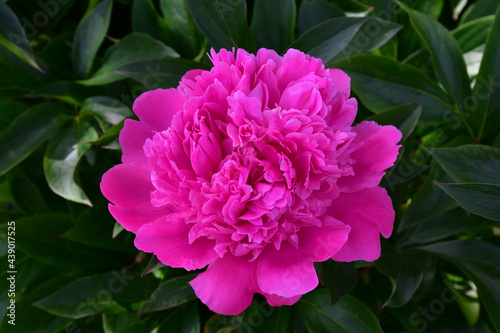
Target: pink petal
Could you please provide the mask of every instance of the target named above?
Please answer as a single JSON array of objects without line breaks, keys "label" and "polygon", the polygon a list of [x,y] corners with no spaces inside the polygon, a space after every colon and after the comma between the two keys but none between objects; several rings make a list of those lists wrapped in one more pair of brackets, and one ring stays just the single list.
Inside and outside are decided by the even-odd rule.
[{"label": "pink petal", "polygon": [[181,267],[188,270],[199,269],[204,267],[215,259],[217,255],[213,249],[215,242],[204,237],[196,239],[192,244],[189,244],[188,234],[192,225],[186,224],[184,220],[178,219],[161,218],[151,223],[146,224],[141,227],[138,232],[134,244],[140,250],[147,252],[154,253],[160,261],[169,266],[177,268]]},{"label": "pink petal", "polygon": [[255,263],[251,263],[242,257],[235,257],[227,253],[224,257],[216,260],[210,264],[207,270],[190,282],[198,298],[204,303],[213,311],[225,315],[237,315],[246,309],[252,303],[253,295],[257,290],[255,279]]},{"label": "pink petal", "polygon": [[271,306],[280,306],[287,305],[289,306],[294,304],[300,299],[302,295],[299,295],[288,298],[280,296],[269,294],[267,294],[263,293],[263,294],[266,298],[266,299]]},{"label": "pink petal", "polygon": [[288,242],[283,242],[279,251],[268,246],[259,256],[257,266],[257,283],[262,292],[288,298],[304,294],[314,289],[318,284],[318,278],[312,261],[306,260],[301,252],[296,249]]},{"label": "pink petal", "polygon": [[119,164],[110,169],[104,174],[100,185],[103,195],[114,204],[109,206],[110,212],[115,218],[125,229],[136,233],[143,224],[151,222],[162,216],[170,213],[170,210],[166,208],[159,208],[152,206],[150,193],[154,190],[150,177],[151,171],[150,167],[143,164]]},{"label": "pink petal", "polygon": [[143,147],[147,139],[153,137],[155,132],[153,131],[151,127],[144,123],[129,119],[124,121],[124,126],[119,135],[119,141],[123,151],[122,158],[122,163],[147,163],[148,161],[147,157],[145,156]]},{"label": "pink petal", "polygon": [[350,145],[362,145],[350,154],[350,158],[355,159],[355,164],[353,165],[354,175],[340,178],[337,184],[343,192],[354,192],[363,188],[367,188],[377,186],[380,182],[381,178],[385,175],[385,170],[393,165],[397,157],[400,145],[396,145],[400,140],[402,136],[401,132],[393,126],[381,126],[372,121],[364,121],[353,128],[358,133]]},{"label": "pink petal", "polygon": [[339,197],[334,200],[332,205],[326,213],[349,225],[351,228],[347,242],[332,258],[337,261],[344,261],[346,262],[358,260],[373,261],[379,258],[380,254],[380,241],[379,232],[387,239],[392,232],[395,215],[391,200],[385,189],[378,187],[364,189],[354,193],[341,193]]},{"label": "pink petal", "polygon": [[141,121],[146,123],[153,129],[157,131],[165,130],[170,126],[173,116],[183,108],[183,105],[186,100],[185,95],[180,93],[177,89],[172,88],[170,89],[158,89],[146,92],[140,95],[135,101],[133,107],[134,113],[138,116]]},{"label": "pink petal", "polygon": [[311,115],[317,114],[321,108],[323,104],[317,85],[309,81],[305,81],[288,87],[283,93],[281,99],[279,103],[282,109],[287,110],[291,109],[304,110],[309,110],[309,112],[304,112],[304,114]]}]

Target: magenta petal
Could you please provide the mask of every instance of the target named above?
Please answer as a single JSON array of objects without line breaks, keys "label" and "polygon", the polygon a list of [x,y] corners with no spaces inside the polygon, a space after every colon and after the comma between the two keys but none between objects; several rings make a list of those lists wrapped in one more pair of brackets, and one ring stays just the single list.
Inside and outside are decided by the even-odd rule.
[{"label": "magenta petal", "polygon": [[159,208],[152,206],[150,193],[154,190],[150,177],[151,171],[149,167],[143,164],[119,164],[109,170],[104,174],[100,185],[103,195],[115,205],[110,205],[110,211],[115,218],[125,229],[136,233],[142,225],[153,221],[162,216],[169,214],[171,210],[164,208]]},{"label": "magenta petal", "polygon": [[287,305],[289,306],[294,304],[300,299],[302,295],[299,295],[288,298],[276,295],[271,294],[267,294],[263,293],[266,298],[266,299],[271,306],[280,306]]},{"label": "magenta petal", "polygon": [[355,164],[353,165],[354,175],[340,178],[337,184],[343,192],[354,192],[363,188],[367,188],[377,186],[382,178],[385,174],[384,170],[392,166],[396,160],[400,145],[396,145],[401,139],[402,135],[400,131],[393,126],[381,126],[371,121],[364,121],[354,127],[357,134],[351,145],[361,144],[362,145],[350,154],[350,158],[355,159]]},{"label": "magenta petal", "polygon": [[341,193],[339,197],[335,199],[333,205],[329,208],[327,213],[349,225],[351,228],[347,242],[332,258],[337,261],[344,261],[346,262],[358,260],[373,261],[379,258],[380,254],[380,232],[386,239],[390,236],[392,232],[395,215],[391,200],[385,189],[378,187],[374,187],[361,190],[354,193]]},{"label": "magenta petal", "polygon": [[151,127],[142,122],[135,121],[135,120],[128,119],[124,121],[124,126],[119,135],[119,141],[122,148],[122,163],[147,163],[148,160],[144,153],[144,149],[143,148],[146,140],[153,137],[154,133]]},{"label": "magenta petal", "polygon": [[218,259],[209,265],[208,269],[190,282],[198,298],[204,303],[213,311],[225,315],[237,315],[246,309],[252,303],[253,295],[256,291],[255,274],[255,263],[251,263],[242,257],[235,257],[227,253],[223,258]]},{"label": "magenta petal", "polygon": [[180,93],[177,89],[172,88],[170,89],[158,89],[146,92],[140,95],[135,101],[133,107],[133,111],[139,118],[139,119],[147,124],[156,131],[166,130],[170,126],[173,116],[178,112],[182,110],[186,98],[184,94]]},{"label": "magenta petal", "polygon": [[314,289],[318,284],[318,278],[314,266],[313,261],[305,260],[303,253],[296,249],[289,243],[284,242],[278,252],[275,248],[268,247],[262,252],[258,260],[257,267],[257,280],[259,288],[266,294],[273,294],[287,298],[304,294]]},{"label": "magenta petal", "polygon": [[200,238],[189,244],[188,235],[191,225],[187,224],[182,220],[169,220],[166,218],[161,218],[153,222],[142,226],[138,232],[134,243],[137,248],[145,252],[155,253],[160,261],[169,266],[177,268],[183,267],[188,270],[199,269],[204,267],[215,259],[217,255],[213,249],[214,245],[214,241],[204,238]]}]

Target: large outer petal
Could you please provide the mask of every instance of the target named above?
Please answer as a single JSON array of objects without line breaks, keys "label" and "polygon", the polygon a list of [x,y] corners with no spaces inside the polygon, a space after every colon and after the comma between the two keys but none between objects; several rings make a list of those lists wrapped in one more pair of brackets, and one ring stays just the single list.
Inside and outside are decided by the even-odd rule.
[{"label": "large outer petal", "polygon": [[183,105],[186,100],[186,96],[181,92],[174,88],[168,89],[158,89],[146,92],[140,95],[135,101],[133,106],[133,110],[140,120],[150,126],[153,130],[158,131],[166,130],[170,126],[172,119],[175,114],[183,109]]},{"label": "large outer petal", "polygon": [[151,127],[145,123],[136,121],[128,118],[124,123],[124,126],[119,135],[119,141],[122,148],[122,163],[147,163],[148,161],[146,156],[145,156],[143,147],[147,139],[151,139],[155,133]]},{"label": "large outer petal", "polygon": [[379,258],[381,249],[379,232],[386,238],[390,236],[392,232],[395,215],[391,200],[385,189],[378,187],[374,187],[361,190],[354,193],[341,193],[339,197],[335,199],[332,205],[328,210],[327,213],[352,227],[346,244],[331,258],[337,261],[341,261],[348,262],[358,260],[373,261]]},{"label": "large outer petal", "polygon": [[[318,283],[318,278],[313,263],[326,260],[334,254],[343,246],[347,239],[350,228],[339,221],[330,217],[326,217],[322,227],[306,227],[300,230],[299,234],[299,248],[297,249],[288,242],[283,243],[280,250],[268,246],[261,254],[258,259],[257,268],[257,280],[260,290],[265,294],[280,296],[286,298],[290,298],[307,293],[315,288]],[[273,303],[279,303],[277,300]]]},{"label": "large outer petal", "polygon": [[226,315],[236,315],[242,312],[251,304],[254,294],[257,290],[255,278],[255,263],[251,263],[244,257],[235,257],[227,253],[223,258],[219,258],[209,265],[208,269],[190,282],[198,298],[209,307],[212,311]]},{"label": "large outer petal", "polygon": [[127,230],[136,233],[142,225],[154,221],[160,217],[168,214],[172,211],[163,207],[154,207],[151,203],[151,191],[155,190],[151,182],[151,170],[149,166],[142,164],[119,164],[110,169],[104,174],[100,185],[101,191],[106,198],[114,204],[109,204],[109,209],[114,218]]},{"label": "large outer petal", "polygon": [[192,225],[186,224],[184,220],[172,218],[175,213],[170,216],[161,218],[151,223],[143,225],[138,232],[134,244],[140,250],[147,252],[154,253],[160,261],[169,266],[177,268],[181,267],[188,270],[201,269],[218,257],[213,249],[215,245],[213,240],[209,240],[206,238],[199,238],[189,245],[188,237],[189,231]]},{"label": "large outer petal", "polygon": [[354,127],[354,131],[358,134],[351,144],[356,145],[361,144],[360,147],[350,154],[350,157],[356,161],[353,167],[354,175],[341,178],[337,183],[342,192],[354,192],[363,188],[367,188],[377,186],[385,173],[384,171],[393,165],[397,157],[400,146],[396,145],[400,140],[402,136],[401,132],[393,126],[381,126],[372,121],[364,121]]}]

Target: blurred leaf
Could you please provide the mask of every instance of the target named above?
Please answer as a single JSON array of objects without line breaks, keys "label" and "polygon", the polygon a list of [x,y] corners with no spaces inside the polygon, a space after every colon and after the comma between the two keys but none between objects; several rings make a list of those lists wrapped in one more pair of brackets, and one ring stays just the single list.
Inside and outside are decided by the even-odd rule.
[{"label": "blurred leaf", "polygon": [[272,311],[269,318],[265,321],[264,326],[262,329],[263,332],[281,333],[285,333],[289,332],[288,325],[289,327],[289,322],[290,314],[289,307],[272,307],[271,309]]},{"label": "blurred leaf", "polygon": [[31,180],[29,176],[24,173],[20,168],[14,168],[6,174],[6,177],[13,197],[17,206],[27,214],[48,213],[50,209],[46,201],[40,191],[36,183]]},{"label": "blurred leaf", "polygon": [[460,25],[454,30],[452,32],[453,37],[456,39],[463,53],[468,52],[485,43],[489,34],[491,30],[492,25],[494,21],[494,15],[485,17],[479,18],[462,25]]},{"label": "blurred leaf", "polygon": [[[464,105],[466,97],[471,96],[470,82],[468,76],[462,52],[457,42],[448,30],[438,22],[431,17],[414,10],[403,4],[398,2],[403,9],[410,15],[411,24],[426,45],[432,56],[434,71],[439,81],[456,103],[463,117],[465,117]],[[484,124],[481,117],[473,117],[472,122],[473,130],[475,134],[479,133]]]},{"label": "blurred leaf", "polygon": [[384,112],[376,114],[365,119],[365,120],[370,121],[374,121],[380,125],[393,125],[401,131],[403,135],[401,142],[404,143],[405,141],[415,128],[420,118],[422,111],[422,107],[414,102],[413,104],[402,105],[390,109]]},{"label": "blurred leaf", "polygon": [[[484,53],[480,68],[473,91],[473,96],[475,97],[478,104],[475,109],[471,110],[472,114],[479,113],[483,118],[483,124],[486,123],[486,133],[492,132],[497,133],[500,126],[500,94],[498,90],[500,87],[500,7],[498,7],[492,27],[485,46]],[[478,137],[481,137],[482,133],[480,131]]]},{"label": "blurred leaf", "polygon": [[204,333],[223,333],[221,332],[227,333],[235,331],[242,325],[244,316],[241,314],[234,316],[229,316],[216,314],[209,318],[206,322],[204,328]]},{"label": "blurred leaf", "polygon": [[10,52],[0,43],[0,73],[3,73],[0,77],[0,98],[12,98],[21,97],[32,89],[35,89],[44,83],[45,76],[40,72],[21,60]]},{"label": "blurred leaf", "polygon": [[299,9],[298,20],[298,30],[299,34],[302,34],[311,28],[329,19],[337,17],[345,17],[344,11],[339,8],[333,4],[325,0],[311,0],[309,1],[302,1]]},{"label": "blurred leaf", "polygon": [[477,0],[469,6],[467,10],[463,14],[460,20],[460,25],[464,24],[473,20],[486,16],[494,14],[500,5],[500,3],[496,0]]},{"label": "blurred leaf", "polygon": [[112,7],[112,0],[105,0],[98,4],[87,16],[86,15],[78,25],[76,30],[73,44],[74,48],[72,56],[73,63],[73,67],[78,76],[85,79],[89,74],[91,72],[94,59],[106,35],[109,25]]},{"label": "blurred leaf", "polygon": [[167,312],[166,319],[159,325],[157,333],[196,333],[200,332],[200,315],[199,317],[198,303],[192,302],[171,310],[171,312]]},{"label": "blurred leaf", "polygon": [[73,226],[70,217],[64,214],[42,214],[23,218],[16,221],[16,246],[28,255],[45,263],[60,267],[75,267],[91,269],[97,269],[105,267],[116,267],[124,264],[124,257],[120,256],[113,252],[87,246],[59,237],[70,228]]},{"label": "blurred leaf", "polygon": [[[402,217],[397,231],[399,233],[405,229],[416,225],[437,217],[457,207],[457,203],[438,187],[434,185],[434,183],[436,172],[435,168],[432,168],[430,173],[423,184],[419,189],[412,199],[410,204]],[[443,180],[443,177],[437,177],[438,180]]]},{"label": "blurred leaf", "polygon": [[160,0],[160,7],[171,35],[171,45],[184,56],[188,58],[194,58],[197,54],[200,40],[203,38],[193,21],[190,14],[185,0]]},{"label": "blurred leaf", "polygon": [[247,10],[246,1],[236,0],[202,1],[204,0],[186,0],[190,12],[196,24],[201,32],[217,51],[221,48],[225,48],[229,50],[234,46],[238,48],[243,48],[248,51],[253,51],[251,32],[247,23]]},{"label": "blurred leaf", "polygon": [[371,18],[352,18],[346,17],[344,18],[333,18],[315,26],[307,31],[291,44],[290,48],[298,49],[314,57],[321,58],[325,64],[330,62],[334,57],[342,52],[346,52],[346,48],[364,23]]},{"label": "blurred leaf", "polygon": [[80,105],[82,100],[86,98],[89,94],[88,88],[78,84],[71,81],[57,81],[48,84],[37,89],[25,95],[25,97],[34,98],[51,98],[59,100],[78,106]]},{"label": "blurred leaf", "polygon": [[435,82],[423,72],[416,68],[384,57],[369,55],[359,55],[333,63],[333,67],[343,69],[351,78],[351,85],[358,97],[369,110],[375,113],[380,113],[390,108],[405,104],[418,102],[422,107],[421,122],[425,124],[434,123],[440,123],[444,121],[443,116],[450,108],[450,99]]},{"label": "blurred leaf", "polygon": [[159,88],[167,88],[176,87],[184,74],[188,71],[194,69],[208,69],[209,67],[204,64],[184,59],[160,58],[162,59],[155,59],[141,60],[130,63],[117,68],[114,73],[132,78],[141,83],[146,88],[149,90]]},{"label": "blurred leaf", "polygon": [[[274,1],[260,0],[256,0],[254,4],[251,28],[255,41],[256,48],[267,48],[276,50],[279,53],[285,51],[286,47],[291,44],[294,38],[295,23],[296,17],[296,7],[295,0],[278,0]],[[269,22],[274,22],[270,26]]]},{"label": "blurred leaf", "polygon": [[17,56],[30,65],[39,70],[41,70],[36,62],[34,58],[33,52],[22,26],[19,20],[15,14],[4,1],[0,1],[0,43]]},{"label": "blurred leaf", "polygon": [[146,34],[140,33],[131,33],[125,37],[116,44],[107,49],[104,55],[103,64],[101,68],[88,79],[78,82],[87,85],[101,85],[110,83],[119,80],[126,78],[119,75],[114,72],[115,68],[120,66],[137,60],[155,58],[166,56],[176,57],[179,56],[174,50],[155,40]]},{"label": "blurred leaf", "polygon": [[78,77],[72,68],[72,47],[73,33],[68,32],[56,36],[36,55],[45,62],[50,69],[52,71],[67,79],[75,79]]},{"label": "blurred leaf", "polygon": [[462,208],[471,213],[496,221],[500,221],[500,185],[477,183],[463,183],[453,184],[437,183],[437,185],[456,201]]},{"label": "blurred leaf", "polygon": [[356,33],[356,34],[341,53],[335,56],[331,61],[333,62],[356,55],[368,53],[384,45],[404,27],[393,22],[383,20],[377,17],[370,17],[370,19],[364,23],[360,29]]},{"label": "blurred leaf", "polygon": [[305,323],[308,329],[311,333],[322,332],[330,332],[334,333],[339,332],[364,332],[368,333],[375,332],[383,332],[374,314],[360,301],[354,297],[347,295],[342,298],[335,305],[330,305],[330,296],[325,289],[317,289],[303,296],[297,304],[297,308]]},{"label": "blurred leaf", "polygon": [[[139,332],[146,331],[146,328],[150,328],[149,325],[150,325],[149,318],[143,319],[139,316],[134,313],[122,312],[123,313],[111,314],[102,314],[103,322],[103,327],[104,333],[118,333],[135,332]],[[151,330],[147,330],[148,333]]]},{"label": "blurred leaf", "polygon": [[336,262],[332,260],[328,260],[321,263],[321,279],[322,281],[328,289],[331,297],[330,304],[333,304],[339,301],[342,297],[350,292],[356,286],[358,279],[358,274],[352,263]]},{"label": "blurred leaf", "polygon": [[67,119],[66,115],[68,108],[64,105],[57,103],[42,103],[28,109],[15,118],[6,129],[0,132],[0,150],[3,156],[0,160],[0,176],[7,171],[23,160],[37,148],[63,124]]},{"label": "blurred leaf", "polygon": [[141,302],[148,297],[148,293],[154,286],[154,279],[141,278],[136,273],[121,271],[114,271],[104,274],[84,277],[65,286],[53,294],[34,303],[35,306],[58,316],[75,319],[81,318],[99,313],[115,314],[127,311],[127,307],[123,302],[132,304]]},{"label": "blurred leaf", "polygon": [[500,185],[500,150],[494,147],[481,145],[465,145],[460,147],[448,148],[428,148],[427,150],[455,182],[460,183],[471,182],[484,183],[488,183]]},{"label": "blurred leaf", "polygon": [[53,192],[68,200],[92,206],[90,201],[75,180],[78,177],[76,168],[79,161],[84,154],[92,147],[90,142],[98,139],[98,135],[95,129],[87,122],[76,118],[73,122],[59,133],[56,136],[50,143],[45,154],[43,166],[46,179]]},{"label": "blurred leaf", "polygon": [[462,270],[474,283],[477,287],[481,302],[485,305],[486,310],[496,331],[500,331],[500,283],[496,280],[500,275],[500,249],[483,241],[477,240],[469,239],[467,240],[457,240],[433,244],[421,247],[419,249],[433,254],[453,264]]},{"label": "blurred leaf", "polygon": [[28,105],[19,102],[11,101],[5,100],[7,101],[0,101],[0,132],[6,128],[12,121],[24,111],[28,108]]},{"label": "blurred leaf", "polygon": [[87,114],[93,115],[95,117],[103,131],[122,122],[125,119],[133,115],[132,111],[124,104],[112,98],[104,96],[95,96],[85,100],[82,104],[79,114],[83,116]]},{"label": "blurred leaf", "polygon": [[132,7],[132,28],[134,32],[138,32],[145,33],[158,40],[166,43],[170,46],[170,38],[167,25],[163,19],[157,12],[152,1],[150,0],[134,0]]},{"label": "blurred leaf", "polygon": [[115,222],[112,235],[112,238],[116,238],[124,229],[118,222]]},{"label": "blurred leaf", "polygon": [[188,282],[195,278],[197,274],[191,274],[175,278],[174,278],[163,283],[153,292],[148,301],[139,311],[139,314],[165,310],[184,304],[196,298],[193,290]]}]

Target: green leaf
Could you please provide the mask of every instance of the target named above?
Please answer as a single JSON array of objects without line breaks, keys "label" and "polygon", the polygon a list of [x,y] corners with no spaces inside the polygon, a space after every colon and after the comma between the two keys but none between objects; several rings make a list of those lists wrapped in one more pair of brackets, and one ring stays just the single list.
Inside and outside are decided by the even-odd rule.
[{"label": "green leaf", "polygon": [[197,274],[191,274],[175,278],[174,278],[163,283],[155,290],[148,301],[139,311],[139,313],[146,313],[160,311],[172,308],[186,303],[196,298],[193,290],[188,282],[195,278]]},{"label": "green leaf", "polygon": [[413,198],[410,204],[401,219],[398,229],[398,234],[405,229],[416,225],[437,217],[457,207],[457,203],[438,187],[434,185],[434,179],[443,180],[443,177],[436,177],[436,173],[436,169],[432,167],[431,172],[425,181]]},{"label": "green leaf", "polygon": [[42,103],[28,109],[14,119],[10,125],[0,133],[0,150],[2,154],[0,161],[0,176],[23,160],[37,148],[64,123],[67,119],[66,113],[68,112],[68,108],[64,105],[57,103]]},{"label": "green leaf", "polygon": [[82,101],[92,93],[88,88],[76,83],[69,81],[57,81],[48,84],[37,89],[25,95],[25,97],[34,98],[52,98],[78,106],[80,105]]},{"label": "green leaf", "polygon": [[500,221],[500,185],[477,183],[463,183],[453,184],[437,183],[437,185],[456,201],[462,208],[471,213],[496,221]]},{"label": "green leaf", "polygon": [[466,145],[452,148],[428,148],[427,150],[455,182],[460,183],[472,182],[483,183],[487,183],[500,185],[500,149],[495,147],[480,145]]},{"label": "green leaf", "polygon": [[483,241],[469,239],[467,240],[458,240],[443,242],[421,247],[419,249],[433,254],[453,264],[462,270],[474,283],[478,290],[479,298],[484,305],[494,327],[496,331],[500,331],[500,284],[497,279],[500,275],[500,248]]},{"label": "green leaf", "polygon": [[[457,104],[460,111],[465,118],[465,99],[471,96],[470,82],[468,76],[462,52],[457,42],[448,30],[433,18],[417,11],[413,10],[400,2],[397,3],[410,15],[411,24],[427,47],[432,56],[434,71],[439,81]],[[479,132],[483,125],[482,119],[476,117],[472,119],[474,131],[475,135]]]},{"label": "green leaf", "polygon": [[9,101],[0,101],[0,132],[6,128],[15,118],[28,108],[28,105],[19,102]]},{"label": "green leaf", "polygon": [[41,70],[35,60],[32,49],[21,24],[19,20],[15,14],[4,1],[0,1],[0,43],[7,49],[21,59],[35,68],[41,71]]},{"label": "green leaf", "polygon": [[[497,133],[500,126],[500,95],[499,91],[500,87],[500,7],[498,7],[492,27],[485,46],[484,53],[480,68],[473,91],[473,95],[477,103],[476,108],[471,110],[474,113],[479,113],[482,117],[483,125],[486,124],[486,133]],[[482,133],[480,131],[478,137],[481,137]]]},{"label": "green leaf", "polygon": [[63,214],[44,214],[22,218],[16,221],[16,245],[21,250],[30,256],[48,264],[60,267],[75,267],[97,269],[105,267],[118,267],[126,263],[130,259],[116,253],[84,245],[71,241],[60,236],[73,226],[70,216]]},{"label": "green leaf", "polygon": [[124,104],[112,98],[104,96],[94,96],[83,101],[79,114],[82,116],[89,114],[95,117],[103,131],[104,131],[120,123],[125,119],[133,115],[132,111]]},{"label": "green leaf", "polygon": [[342,297],[350,292],[356,286],[358,279],[358,274],[352,263],[335,262],[331,259],[321,263],[321,279],[330,292],[331,299],[330,304],[333,304],[339,301]]},{"label": "green leaf", "polygon": [[134,32],[138,32],[145,33],[162,42],[167,42],[171,39],[169,33],[167,25],[163,19],[157,12],[151,0],[134,0],[132,7],[132,28]]},{"label": "green leaf", "polygon": [[309,1],[302,1],[299,9],[298,20],[298,30],[299,34],[302,34],[311,28],[329,19],[337,17],[344,17],[345,15],[343,10],[331,3],[325,0],[311,0]]},{"label": "green leaf", "polygon": [[456,39],[463,53],[471,51],[481,45],[485,43],[489,34],[491,30],[492,25],[494,21],[494,16],[492,15],[490,16],[482,17],[459,26],[454,30],[452,32],[453,37]]},{"label": "green leaf", "polygon": [[374,121],[380,125],[392,125],[398,128],[402,132],[403,136],[400,142],[404,143],[405,141],[415,128],[420,118],[422,112],[422,108],[420,105],[413,103],[392,108],[386,111],[369,117],[364,120],[370,121]]},{"label": "green leaf", "polygon": [[200,42],[203,37],[197,28],[192,19],[185,0],[160,0],[160,7],[171,36],[170,44],[186,58],[193,58],[197,55]]},{"label": "green leaf", "polygon": [[141,60],[130,63],[117,68],[114,73],[134,79],[139,82],[148,90],[159,88],[167,88],[176,87],[184,74],[188,71],[194,69],[208,69],[209,67],[204,64],[184,59],[160,58],[162,59],[155,59]]},{"label": "green leaf", "polygon": [[198,303],[192,302],[166,312],[162,317],[167,317],[163,321],[158,328],[157,333],[169,333],[173,332],[192,333],[200,333],[200,319],[198,307]]},{"label": "green leaf", "polygon": [[220,333],[222,332],[227,333],[235,331],[243,324],[244,324],[243,320],[244,316],[241,314],[234,316],[229,316],[216,314],[209,318],[206,322],[204,328],[204,333]]},{"label": "green leaf", "polygon": [[383,20],[377,17],[370,17],[369,21],[365,22],[345,48],[342,53],[338,54],[335,58],[331,60],[333,62],[356,55],[368,53],[384,45],[401,30],[403,26],[390,21]]},{"label": "green leaf", "polygon": [[156,270],[157,269],[164,267],[166,267],[166,265],[161,262],[156,255],[153,254],[148,264],[144,270],[141,275],[144,276]]},{"label": "green leaf", "polygon": [[[451,102],[449,98],[436,83],[422,71],[412,66],[383,57],[370,55],[359,55],[336,62],[331,66],[344,70],[351,78],[351,84],[354,91],[365,106],[374,113],[380,113],[394,107],[404,104],[417,103],[422,106],[422,114],[420,119],[423,124],[440,123],[444,122],[443,115],[450,111]],[[413,79],[408,80],[409,76]]]},{"label": "green leaf", "polygon": [[374,314],[360,301],[354,297],[348,295],[339,300],[336,304],[330,306],[330,296],[325,289],[318,289],[303,296],[299,301],[296,306],[304,321],[308,330],[312,333],[321,332],[343,333],[348,332],[364,332],[368,333],[377,332],[383,332]]},{"label": "green leaf", "polygon": [[21,168],[15,168],[8,172],[6,176],[11,192],[17,206],[23,211],[28,214],[47,213],[51,211],[45,200],[36,183],[32,181],[29,176],[24,173]]},{"label": "green leaf", "polygon": [[73,67],[78,76],[85,79],[89,74],[91,72],[94,59],[106,35],[109,25],[112,8],[112,0],[105,0],[100,3],[86,16],[82,20],[78,25],[76,30],[73,44],[74,48],[72,56]]},{"label": "green leaf", "polygon": [[148,297],[148,293],[155,286],[155,279],[142,278],[136,273],[121,271],[114,271],[104,274],[84,277],[65,286],[53,294],[34,303],[35,306],[55,315],[62,317],[76,319],[99,313],[115,314],[127,311],[128,305],[132,306],[136,303],[140,303]]},{"label": "green leaf", "polygon": [[500,5],[500,3],[496,0],[478,0],[470,5],[466,11],[465,11],[460,20],[460,25],[464,24],[482,17],[494,14]]},{"label": "green leaf", "polygon": [[84,154],[92,147],[90,142],[98,139],[98,135],[95,129],[86,121],[80,121],[77,117],[73,122],[59,133],[56,136],[49,144],[46,151],[43,164],[45,176],[48,183],[53,192],[68,200],[92,206],[90,201],[75,180],[77,177],[76,168],[79,161]]},{"label": "green leaf", "polygon": [[104,55],[103,64],[101,68],[88,79],[78,82],[87,85],[102,85],[117,81],[126,78],[114,72],[115,68],[134,61],[143,59],[158,58],[166,56],[176,57],[179,56],[174,50],[158,41],[153,39],[149,35],[141,33],[131,33],[125,37],[116,44],[107,49]]},{"label": "green leaf", "polygon": [[[274,1],[260,0],[256,0],[254,4],[251,27],[255,40],[255,44],[257,48],[267,48],[276,50],[277,52],[281,52],[285,50],[287,46],[291,44],[294,38],[294,34],[296,14],[296,7],[295,0],[280,0]],[[270,26],[269,22],[274,22]]]},{"label": "green leaf", "polygon": [[247,23],[247,10],[246,1],[224,0],[213,1],[193,0],[186,0],[187,4],[194,21],[202,33],[215,49],[225,48],[230,50],[233,46],[251,51],[253,47],[250,30]]},{"label": "green leaf", "polygon": [[372,18],[354,18],[347,17],[343,18],[333,18],[315,26],[307,31],[291,44],[290,48],[298,49],[314,57],[322,59],[324,63],[330,62],[334,57],[342,52],[346,52],[346,48],[363,24]]}]

